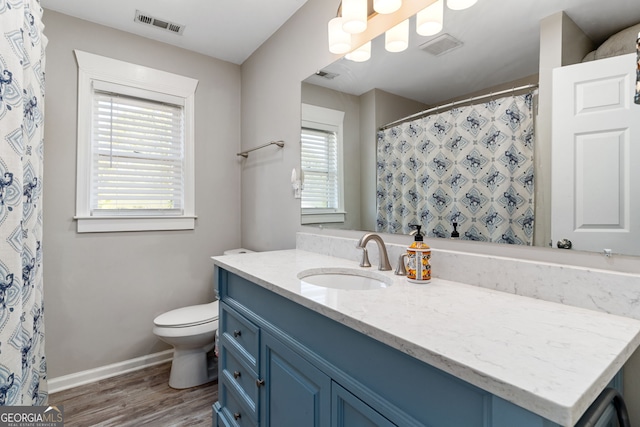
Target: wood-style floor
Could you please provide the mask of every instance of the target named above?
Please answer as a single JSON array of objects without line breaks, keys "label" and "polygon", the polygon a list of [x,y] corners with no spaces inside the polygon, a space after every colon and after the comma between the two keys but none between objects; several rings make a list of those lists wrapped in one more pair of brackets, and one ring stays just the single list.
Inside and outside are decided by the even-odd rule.
[{"label": "wood-style floor", "polygon": [[218,391],[217,381],[197,387],[183,390],[176,390],[169,387],[168,383],[170,368],[170,362],[56,393],[49,395],[49,405],[64,405],[64,427],[128,427],[151,426],[155,427],[212,426],[212,405],[217,401]]}]

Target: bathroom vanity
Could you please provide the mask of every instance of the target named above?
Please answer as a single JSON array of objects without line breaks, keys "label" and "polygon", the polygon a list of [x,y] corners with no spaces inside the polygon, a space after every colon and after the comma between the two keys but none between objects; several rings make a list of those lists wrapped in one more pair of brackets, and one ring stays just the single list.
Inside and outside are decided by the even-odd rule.
[{"label": "bathroom vanity", "polygon": [[427,285],[412,284],[390,272],[374,272],[391,286],[367,290],[348,290],[316,286],[299,279],[300,271],[353,271],[360,268],[354,261],[298,250],[215,257],[216,287],[220,303],[219,377],[219,400],[214,406],[214,425],[228,427],[251,426],[297,427],[314,426],[401,426],[530,427],[573,426],[607,384],[619,384],[619,370],[640,343],[640,321],[435,278]]}]

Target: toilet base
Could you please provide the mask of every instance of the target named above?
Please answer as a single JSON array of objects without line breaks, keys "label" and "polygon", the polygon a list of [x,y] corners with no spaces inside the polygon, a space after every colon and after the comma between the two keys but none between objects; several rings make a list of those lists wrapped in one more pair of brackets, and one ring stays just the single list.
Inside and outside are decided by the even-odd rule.
[{"label": "toilet base", "polygon": [[214,356],[202,349],[174,349],[174,352],[169,381],[169,387],[176,389],[184,389],[193,387],[208,383],[217,379],[217,364]]}]

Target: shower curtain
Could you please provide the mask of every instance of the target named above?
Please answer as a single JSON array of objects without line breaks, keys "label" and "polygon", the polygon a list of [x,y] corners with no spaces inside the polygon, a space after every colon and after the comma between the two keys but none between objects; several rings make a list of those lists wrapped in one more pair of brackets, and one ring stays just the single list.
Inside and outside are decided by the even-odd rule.
[{"label": "shower curtain", "polygon": [[42,191],[44,104],[44,75],[46,38],[42,32],[42,8],[37,0],[0,0],[0,272],[0,405],[44,405],[47,400],[46,369],[44,349],[44,320],[42,265]]},{"label": "shower curtain", "polygon": [[534,176],[533,159],[534,129],[532,101],[533,93],[505,97],[482,104],[457,108],[410,121],[378,132],[377,153],[377,232],[410,233],[410,224],[420,224],[428,237],[450,237],[455,222],[461,239],[528,245],[532,244],[534,220]]}]

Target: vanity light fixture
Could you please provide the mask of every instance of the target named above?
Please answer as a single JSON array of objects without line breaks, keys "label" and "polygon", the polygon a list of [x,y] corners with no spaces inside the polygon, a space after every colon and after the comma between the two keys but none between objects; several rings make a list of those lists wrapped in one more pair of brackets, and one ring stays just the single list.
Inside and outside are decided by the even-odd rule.
[{"label": "vanity light fixture", "polygon": [[444,4],[444,0],[437,0],[437,1],[416,14],[416,31],[419,35],[426,36],[431,36],[440,32],[443,28]]},{"label": "vanity light fixture", "polygon": [[447,0],[447,6],[449,9],[456,10],[461,10],[466,9],[474,5],[477,1],[478,0]]},{"label": "vanity light fixture", "polygon": [[399,52],[403,51],[408,47],[409,35],[409,21],[408,19],[401,22],[395,26],[385,32],[385,49],[390,52]]},{"label": "vanity light fixture", "polygon": [[351,34],[344,31],[343,28],[343,17],[337,17],[330,20],[328,24],[329,50],[331,53],[338,54],[344,54],[351,51]]},{"label": "vanity light fixture", "polygon": [[364,62],[371,58],[371,40],[362,46],[354,50],[346,55],[346,59],[356,62]]},{"label": "vanity light fixture", "polygon": [[342,0],[342,27],[345,32],[352,34],[356,34],[365,31],[367,27],[368,9],[367,0]]},{"label": "vanity light fixture", "polygon": [[402,0],[373,0],[373,7],[376,12],[382,14],[389,14],[395,12],[400,8],[402,4]]},{"label": "vanity light fixture", "polygon": [[[443,29],[444,0],[432,1],[426,8],[422,6],[427,0],[414,0],[404,3],[400,0],[342,0],[338,9],[337,17],[329,21],[328,28],[329,52],[336,54],[346,54],[347,59],[361,62],[369,59],[371,55],[370,40],[380,34],[382,28],[392,28],[385,31],[385,49],[390,52],[400,52],[408,48],[409,34],[409,17],[416,14],[416,32],[422,36],[428,36],[435,35]],[[465,9],[475,4],[478,0],[446,0],[448,8],[454,10]],[[387,14],[380,12],[391,10],[397,6],[389,6],[393,1],[399,8],[394,12]],[[373,1],[374,8],[369,15],[369,4]],[[369,19],[373,25],[368,28]]]}]

